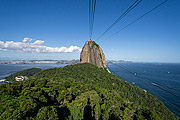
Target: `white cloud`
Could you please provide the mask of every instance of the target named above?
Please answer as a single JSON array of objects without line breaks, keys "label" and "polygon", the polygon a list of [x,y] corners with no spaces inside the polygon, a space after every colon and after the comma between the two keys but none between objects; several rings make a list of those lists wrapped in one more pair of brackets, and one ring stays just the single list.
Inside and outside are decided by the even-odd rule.
[{"label": "white cloud", "polygon": [[44,43],[45,42],[41,40],[37,40],[32,44],[36,44],[39,45]]},{"label": "white cloud", "polygon": [[29,52],[44,53],[55,53],[70,52],[80,52],[81,50],[81,48],[76,46],[70,46],[69,48],[65,47],[50,47],[42,45],[45,42],[41,40],[37,40],[33,42],[30,42],[33,40],[30,38],[23,38],[25,39],[21,41],[23,42],[5,41],[7,42],[0,41],[0,51],[14,51]]},{"label": "white cloud", "polygon": [[27,37],[25,38],[24,39],[22,42],[32,41],[32,39]]}]

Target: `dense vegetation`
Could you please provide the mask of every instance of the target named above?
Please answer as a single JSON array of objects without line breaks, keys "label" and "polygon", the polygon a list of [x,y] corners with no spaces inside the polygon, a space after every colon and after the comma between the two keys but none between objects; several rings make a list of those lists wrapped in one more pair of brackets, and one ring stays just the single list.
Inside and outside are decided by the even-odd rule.
[{"label": "dense vegetation", "polygon": [[41,69],[39,68],[29,68],[31,69],[27,69],[13,74],[5,78],[7,81],[15,81],[15,77],[20,76],[25,76],[30,77],[41,71]]},{"label": "dense vegetation", "polygon": [[42,120],[46,119],[52,120],[65,119],[76,120],[80,119],[89,120],[109,120],[107,119],[114,120],[127,120],[131,119],[136,120],[141,120],[145,119],[150,120],[171,119],[178,120],[179,118],[166,108],[162,102],[161,102],[155,97],[145,92],[141,89],[118,78],[112,73],[108,73],[105,69],[99,68],[95,66],[90,64],[85,63],[81,64],[67,66],[63,68],[56,68],[43,70],[36,74],[32,77],[26,81],[0,85],[0,119],[31,119]]}]

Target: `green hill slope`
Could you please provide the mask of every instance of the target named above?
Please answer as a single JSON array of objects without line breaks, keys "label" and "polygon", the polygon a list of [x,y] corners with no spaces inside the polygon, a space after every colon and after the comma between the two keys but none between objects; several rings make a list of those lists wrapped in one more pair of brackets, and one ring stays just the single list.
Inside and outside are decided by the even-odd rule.
[{"label": "green hill slope", "polygon": [[106,120],[121,120],[119,119],[128,120],[141,120],[146,119],[150,120],[171,119],[178,120],[179,118],[166,108],[162,102],[161,102],[155,97],[145,92],[141,89],[118,78],[114,74],[110,73],[103,69],[90,64],[85,63],[81,64],[67,66],[63,68],[56,68],[43,70],[36,74],[36,75],[25,81],[17,83],[7,84],[0,85],[0,119],[33,119],[40,120],[49,119],[53,120],[64,119],[76,120],[78,119],[91,120],[95,119]]},{"label": "green hill slope", "polygon": [[15,81],[15,77],[20,76],[25,76],[30,77],[41,71],[43,69],[37,68],[29,68],[31,69],[27,69],[13,74],[5,78],[7,81]]}]

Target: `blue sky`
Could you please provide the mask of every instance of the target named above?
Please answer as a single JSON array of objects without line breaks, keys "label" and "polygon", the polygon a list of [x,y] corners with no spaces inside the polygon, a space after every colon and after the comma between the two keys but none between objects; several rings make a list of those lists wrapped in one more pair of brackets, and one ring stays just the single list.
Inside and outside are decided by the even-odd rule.
[{"label": "blue sky", "polygon": [[[80,51],[84,44],[89,38],[88,0],[0,0],[0,60],[33,59],[52,59],[56,60],[73,59],[79,59]],[[119,60],[120,59],[141,62],[180,62],[180,0],[170,0],[166,3],[157,9],[122,31],[110,39],[107,39],[110,35],[116,32],[155,6],[164,0],[143,0],[136,8],[106,34],[100,39],[96,41],[102,48],[108,60],[109,59]],[[96,40],[135,0],[97,0],[93,34],[92,40]]]}]

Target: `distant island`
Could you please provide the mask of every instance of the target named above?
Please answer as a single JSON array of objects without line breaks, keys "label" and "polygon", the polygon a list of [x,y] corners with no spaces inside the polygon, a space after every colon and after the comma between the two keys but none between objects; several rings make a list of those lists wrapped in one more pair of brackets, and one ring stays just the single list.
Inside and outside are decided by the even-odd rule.
[{"label": "distant island", "polygon": [[107,60],[107,64],[112,64],[125,63],[133,63],[133,61],[129,61],[121,60]]}]

